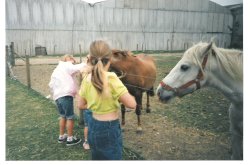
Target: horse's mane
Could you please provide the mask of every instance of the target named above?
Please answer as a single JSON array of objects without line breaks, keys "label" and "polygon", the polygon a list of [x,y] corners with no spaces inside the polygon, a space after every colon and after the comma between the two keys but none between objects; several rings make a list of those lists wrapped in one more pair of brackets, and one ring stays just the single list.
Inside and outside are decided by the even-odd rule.
[{"label": "horse's mane", "polygon": [[[216,47],[216,46],[213,42],[211,49],[210,51],[209,49],[208,62],[207,66],[208,65],[211,67],[212,64],[209,62],[209,58],[210,60],[212,56],[215,56],[216,60],[218,65],[222,67],[226,72],[231,77],[236,80],[243,80],[243,55],[242,51],[237,50],[233,49],[225,49]],[[200,66],[201,68],[201,64],[202,60],[200,56],[201,56],[204,50],[204,48],[208,46],[208,43],[199,43],[192,47],[194,47],[194,49],[191,48],[189,51],[193,51],[193,53],[190,52],[189,54],[193,54],[194,55],[193,58],[194,62]]]},{"label": "horse's mane", "polygon": [[112,52],[114,54],[120,54],[124,56],[127,56],[130,57],[128,56],[135,57],[137,56],[132,52],[128,50],[129,51],[125,50],[113,49]]},{"label": "horse's mane", "polygon": [[123,55],[124,56],[134,56],[135,58],[135,55],[130,51],[123,50],[113,49],[112,52],[114,54],[119,54],[119,53]]}]

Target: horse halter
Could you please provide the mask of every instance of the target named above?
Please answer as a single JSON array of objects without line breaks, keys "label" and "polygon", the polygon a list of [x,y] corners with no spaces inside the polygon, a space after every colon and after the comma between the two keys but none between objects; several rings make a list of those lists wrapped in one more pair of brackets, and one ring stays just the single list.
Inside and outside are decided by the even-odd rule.
[{"label": "horse halter", "polygon": [[180,93],[180,91],[185,89],[190,86],[194,84],[196,84],[197,89],[195,90],[200,89],[201,85],[200,87],[200,81],[203,80],[204,76],[202,70],[204,70],[205,67],[207,62],[208,57],[208,53],[207,53],[204,58],[202,64],[202,69],[200,68],[198,73],[195,79],[192,80],[188,82],[177,88],[173,88],[170,86],[166,84],[162,81],[160,82],[160,86],[161,85],[163,89],[170,91],[172,91],[178,96]]}]

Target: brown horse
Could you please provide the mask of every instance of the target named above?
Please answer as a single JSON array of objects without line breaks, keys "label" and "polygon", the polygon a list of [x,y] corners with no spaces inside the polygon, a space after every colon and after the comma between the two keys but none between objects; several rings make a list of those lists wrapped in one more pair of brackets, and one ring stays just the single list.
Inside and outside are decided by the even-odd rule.
[{"label": "brown horse", "polygon": [[[127,88],[130,94],[134,96],[137,102],[136,113],[138,121],[138,126],[137,130],[138,132],[142,130],[141,125],[140,118],[142,106],[142,100],[143,92],[146,92],[147,96],[147,103],[146,112],[149,113],[150,111],[149,96],[154,96],[154,91],[153,86],[156,79],[156,68],[154,60],[152,57],[146,56],[144,54],[140,54],[136,56],[134,55],[129,51],[114,50],[113,51],[112,50],[113,56],[111,61],[110,70],[115,72],[119,75],[121,80]],[[125,112],[126,110],[124,105],[121,106],[122,118],[122,125],[125,125]]]}]

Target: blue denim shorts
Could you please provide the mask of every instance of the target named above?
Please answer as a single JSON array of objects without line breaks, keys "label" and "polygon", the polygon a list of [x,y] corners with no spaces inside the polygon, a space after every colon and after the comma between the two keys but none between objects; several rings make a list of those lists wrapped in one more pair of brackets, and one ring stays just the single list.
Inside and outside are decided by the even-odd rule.
[{"label": "blue denim shorts", "polygon": [[59,98],[55,101],[56,103],[58,112],[61,117],[68,119],[74,119],[75,117],[74,113],[73,98],[72,96],[66,96]]},{"label": "blue denim shorts", "polygon": [[122,145],[123,147],[122,140],[122,133],[119,120],[107,121],[99,121],[97,120],[92,117],[89,123],[88,136],[88,140],[91,148],[92,160],[122,160]]},{"label": "blue denim shorts", "polygon": [[83,112],[84,118],[84,127],[88,127],[89,125],[89,123],[91,119],[92,115],[92,111],[88,109],[82,111],[85,111]]}]

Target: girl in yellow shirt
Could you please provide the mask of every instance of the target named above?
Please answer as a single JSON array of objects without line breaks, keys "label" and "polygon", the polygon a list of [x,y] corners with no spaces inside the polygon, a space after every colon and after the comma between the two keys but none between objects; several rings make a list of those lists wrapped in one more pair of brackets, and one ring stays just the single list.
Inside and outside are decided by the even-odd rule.
[{"label": "girl in yellow shirt", "polygon": [[79,93],[79,97],[78,104],[79,109],[90,109],[93,114],[91,119],[89,122],[88,141],[90,145],[92,154],[92,160],[122,160],[122,134],[120,126],[119,118],[120,106],[120,102],[129,108],[134,109],[136,108],[136,102],[133,96],[129,94],[127,89],[116,75],[117,74],[108,71],[110,65],[110,61],[112,57],[112,52],[109,46],[106,42],[101,40],[98,40],[91,43],[90,48],[90,54],[88,62],[92,67],[92,71],[83,79]]}]

